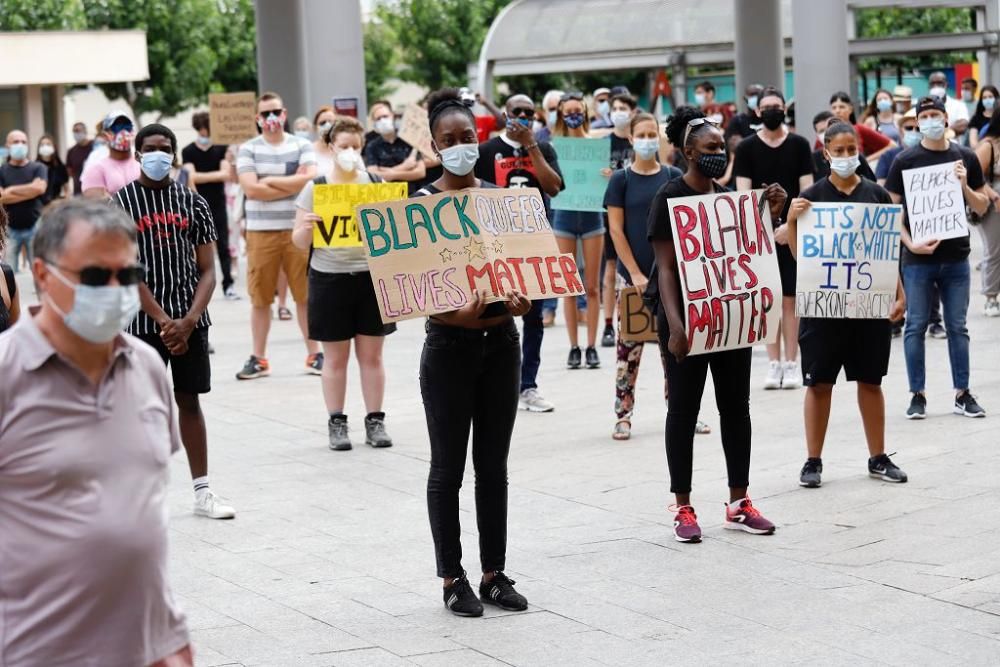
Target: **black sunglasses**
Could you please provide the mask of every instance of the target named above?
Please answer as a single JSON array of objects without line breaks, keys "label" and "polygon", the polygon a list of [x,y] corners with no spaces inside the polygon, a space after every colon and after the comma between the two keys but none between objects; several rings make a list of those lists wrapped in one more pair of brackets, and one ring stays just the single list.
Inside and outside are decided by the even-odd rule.
[{"label": "black sunglasses", "polygon": [[527,117],[533,117],[535,113],[534,109],[529,107],[523,107],[521,108],[515,108],[510,111],[509,115],[516,117],[522,118]]},{"label": "black sunglasses", "polygon": [[283,107],[279,109],[271,110],[261,112],[257,115],[262,118],[266,118],[269,116],[276,118],[280,117],[280,115],[286,111]]},{"label": "black sunglasses", "polygon": [[61,271],[78,275],[80,279],[80,284],[95,287],[107,286],[113,275],[121,286],[135,285],[144,281],[146,270],[145,265],[139,264],[115,270],[97,266],[88,266],[78,270],[68,269],[57,264],[49,263]]}]

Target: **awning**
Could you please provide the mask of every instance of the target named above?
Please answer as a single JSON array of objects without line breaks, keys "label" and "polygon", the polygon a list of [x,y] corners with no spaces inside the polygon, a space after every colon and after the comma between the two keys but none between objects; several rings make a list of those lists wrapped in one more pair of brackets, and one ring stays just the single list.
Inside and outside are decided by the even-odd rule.
[{"label": "awning", "polygon": [[143,81],[149,78],[146,37],[145,32],[140,30],[103,30],[99,31],[56,31],[0,32],[0,86],[103,83],[127,81]]}]

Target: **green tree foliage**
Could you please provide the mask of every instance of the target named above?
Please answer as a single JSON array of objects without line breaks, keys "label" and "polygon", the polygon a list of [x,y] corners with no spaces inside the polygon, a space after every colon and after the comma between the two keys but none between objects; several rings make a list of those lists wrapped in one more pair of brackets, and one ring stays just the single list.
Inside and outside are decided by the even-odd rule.
[{"label": "green tree foliage", "polygon": [[[895,37],[922,34],[939,34],[974,31],[974,12],[968,9],[942,8],[914,9],[902,8],[860,9],[856,13],[857,37],[862,38]],[[960,62],[967,62],[975,56],[971,54],[950,52],[946,53],[930,53],[919,56],[887,56],[862,59],[858,64],[862,72],[888,67],[910,69],[944,67]]]},{"label": "green tree foliage", "polygon": [[390,28],[384,22],[370,21],[364,25],[363,42],[365,66],[367,100],[370,106],[372,101],[386,98],[393,91],[389,81],[395,74],[396,60],[395,39]]},{"label": "green tree foliage", "polygon": [[[206,100],[208,92],[226,90],[256,90],[255,29],[252,0],[0,0],[0,30],[117,29],[138,29],[146,31],[150,78],[148,82],[129,82],[101,85],[109,98],[125,98],[137,113],[158,112],[162,115],[171,115]],[[108,68],[114,68],[114,54],[108,54]]]}]

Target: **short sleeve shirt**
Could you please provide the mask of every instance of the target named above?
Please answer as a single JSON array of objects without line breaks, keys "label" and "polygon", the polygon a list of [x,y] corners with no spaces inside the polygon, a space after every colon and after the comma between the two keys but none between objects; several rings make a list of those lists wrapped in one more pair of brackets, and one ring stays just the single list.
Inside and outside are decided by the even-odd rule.
[{"label": "short sleeve shirt", "polygon": [[139,178],[141,169],[138,162],[132,157],[122,160],[117,160],[110,155],[86,165],[81,179],[81,185],[83,192],[92,189],[103,188],[109,196],[115,193],[127,184]]},{"label": "short sleeve shirt", "polygon": [[[195,143],[191,143],[182,150],[182,161],[186,164],[192,164],[198,173],[218,171],[226,156],[227,146],[214,144],[204,149],[200,147]],[[221,182],[203,183],[197,186],[198,192],[205,200],[213,212],[220,213],[225,211],[225,183]]]},{"label": "short sleeve shirt", "polygon": [[[378,136],[365,146],[363,153],[363,159],[366,167],[382,167],[391,168],[402,164],[413,152],[413,146],[397,136],[393,142],[386,141],[382,136]],[[408,183],[408,194],[412,195],[419,187],[419,183],[412,181]]]},{"label": "short sleeve shirt", "polygon": [[[647,224],[650,206],[656,194],[664,184],[681,176],[680,170],[671,166],[661,166],[659,173],[648,175],[638,174],[630,168],[615,171],[610,178],[604,200],[605,208],[614,207],[623,209],[624,217],[624,230],[632,255],[640,268],[648,278],[656,259],[648,238]],[[619,273],[627,282],[630,278],[627,269],[619,259],[617,268]]]},{"label": "short sleeve shirt", "polygon": [[[897,155],[890,168],[885,184],[885,189],[901,197],[906,212],[906,198],[902,172],[905,170],[962,160],[967,170],[967,184],[973,190],[977,190],[985,184],[982,168],[975,153],[968,148],[949,142],[947,150],[941,151],[931,151],[920,145],[907,149]],[[904,246],[902,256],[903,264],[914,264],[964,261],[971,252],[969,235],[963,237],[942,240],[933,254],[928,255],[914,254]],[[904,216],[904,224],[909,231],[909,220]]]},{"label": "short sleeve shirt", "polygon": [[743,140],[737,147],[733,174],[737,177],[750,178],[753,188],[759,188],[766,184],[778,183],[783,187],[788,195],[782,217],[786,217],[788,207],[792,199],[798,196],[800,189],[799,180],[801,176],[812,175],[813,171],[812,156],[809,142],[799,135],[790,133],[778,147],[772,147],[765,143],[759,135],[755,134]]},{"label": "short sleeve shirt", "polygon": [[167,542],[168,459],[180,446],[173,397],[162,361],[153,349],[123,333],[116,341],[110,368],[96,387],[76,366],[56,352],[29,315],[0,338],[0,468],[0,663],[7,667],[132,667],[150,665],[190,643],[185,621],[168,585]]},{"label": "short sleeve shirt", "polygon": [[[325,273],[352,273],[365,272],[369,270],[366,253],[363,246],[344,248],[313,248],[310,260],[310,266],[313,270]],[[313,212],[313,192],[316,185],[315,181],[311,181],[304,186],[296,201],[296,207],[308,212]],[[367,172],[361,172],[361,179],[357,183],[371,183],[371,178]]]},{"label": "short sleeve shirt", "polygon": [[[262,136],[255,137],[240,146],[237,156],[237,174],[254,173],[259,178],[295,175],[299,168],[316,165],[315,151],[312,142],[285,132],[283,141],[279,144],[271,144]],[[296,194],[274,200],[264,201],[247,197],[245,203],[245,218],[248,231],[267,231],[292,230],[294,223]]]}]

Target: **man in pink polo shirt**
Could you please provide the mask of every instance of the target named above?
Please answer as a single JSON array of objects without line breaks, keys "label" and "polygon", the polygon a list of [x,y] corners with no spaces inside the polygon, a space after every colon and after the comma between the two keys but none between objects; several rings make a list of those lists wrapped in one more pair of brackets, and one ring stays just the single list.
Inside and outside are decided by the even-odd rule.
[{"label": "man in pink polo shirt", "polygon": [[124,111],[114,110],[107,115],[102,125],[108,145],[109,153],[106,157],[86,164],[81,179],[81,186],[84,197],[95,199],[106,199],[115,193],[125,185],[137,179],[140,174],[140,168],[132,153],[132,144],[135,132],[133,121]]},{"label": "man in pink polo shirt", "polygon": [[0,664],[4,667],[191,667],[188,629],[167,583],[167,510],[168,459],[180,446],[173,399],[164,366],[154,349],[121,332],[137,314],[143,270],[137,263],[136,227],[121,211],[100,202],[75,199],[52,205],[42,216],[34,242],[33,274],[42,295],[42,307],[0,337],[0,530]]}]

